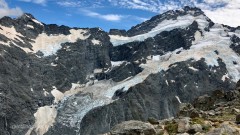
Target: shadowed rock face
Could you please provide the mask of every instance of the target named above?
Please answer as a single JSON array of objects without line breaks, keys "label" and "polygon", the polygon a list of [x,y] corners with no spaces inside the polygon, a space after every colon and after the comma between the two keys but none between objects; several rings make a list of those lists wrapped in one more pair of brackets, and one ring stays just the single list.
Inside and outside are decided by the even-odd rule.
[{"label": "shadowed rock face", "polygon": [[[85,29],[75,28],[74,29],[66,26],[48,25],[38,22],[31,14],[24,14],[21,18],[13,19],[6,17],[1,18],[0,23],[0,31],[6,28],[14,28],[16,32],[23,36],[17,36],[17,39],[12,39],[8,35],[0,34],[0,134],[24,135],[34,124],[35,120],[34,115],[39,107],[55,104],[57,112],[57,116],[53,125],[46,133],[46,135],[74,135],[78,134],[85,135],[93,135],[108,132],[111,128],[117,124],[127,120],[140,120],[145,121],[150,117],[161,119],[175,116],[178,110],[180,102],[191,102],[195,98],[204,94],[208,94],[217,89],[231,89],[236,84],[228,77],[223,78],[228,72],[226,65],[222,59],[217,59],[218,66],[210,66],[204,58],[197,60],[191,59],[175,61],[165,70],[160,70],[161,66],[158,72],[148,71],[142,66],[157,56],[164,56],[171,52],[175,54],[179,54],[190,49],[193,43],[197,38],[195,34],[199,32],[198,36],[202,36],[203,30],[198,29],[200,25],[195,21],[185,28],[176,28],[172,30],[162,32],[143,41],[136,41],[117,46],[112,45],[109,35],[133,36],[145,33],[151,30],[164,20],[175,19],[179,16],[183,16],[191,13],[192,16],[204,15],[200,9],[186,7],[181,11],[170,11],[154,17],[150,20],[138,25],[127,31],[114,29],[107,33],[98,28]],[[60,48],[56,49],[56,53],[46,56],[41,51],[28,53],[23,50],[28,49],[32,50],[37,37],[42,34],[46,36],[69,36],[72,30],[81,30],[88,31],[82,35],[88,37],[85,39],[79,39],[74,42],[68,42],[60,43]],[[55,87],[61,92],[65,92],[69,90],[73,87],[73,83],[84,84],[89,92],[85,91],[66,97],[57,104],[53,103],[54,98],[51,92]],[[136,76],[141,76],[131,83],[139,82],[126,90],[125,86],[115,90],[112,95],[103,90],[113,88],[115,84],[120,84],[125,81],[130,80]],[[233,45],[230,47],[237,53],[239,53],[238,44],[240,38],[232,36]],[[215,24],[207,19],[208,24],[204,31],[208,31]],[[108,98],[96,100],[95,96],[104,95]],[[104,82],[103,87],[97,87],[97,81]],[[140,82],[145,73],[150,73]],[[33,129],[31,135],[37,134]],[[219,51],[211,50],[214,52],[218,55]],[[167,62],[171,55],[167,58],[163,57]],[[41,45],[45,44],[44,38]]]},{"label": "shadowed rock face", "polygon": [[134,61],[138,60],[142,58],[147,58],[147,56],[154,55],[163,55],[167,52],[170,52],[180,48],[188,49],[192,45],[192,41],[194,41],[194,35],[195,33],[198,29],[198,24],[197,22],[193,22],[192,24],[185,29],[175,29],[171,31],[165,31],[161,33],[156,35],[155,37],[146,39],[144,42],[133,42],[129,43],[119,46],[114,47],[110,52],[110,54],[111,60],[116,61]]},{"label": "shadowed rock face", "polygon": [[109,33],[110,35],[114,35],[127,36],[127,34],[126,30],[110,29]]},{"label": "shadowed rock face", "polygon": [[230,47],[237,53],[240,54],[240,38],[237,36],[235,35],[231,38],[232,42],[232,43]]},{"label": "shadowed rock face", "polygon": [[[83,84],[87,82],[87,77],[89,74],[93,74],[93,70],[97,68],[102,69],[106,69],[111,65],[109,55],[109,49],[111,46],[107,33],[95,28],[87,29],[91,35],[87,40],[79,40],[74,43],[66,43],[62,44],[62,48],[58,50],[56,54],[51,56],[43,57],[41,52],[34,54],[27,53],[17,47],[12,43],[10,43],[10,47],[0,44],[0,112],[0,134],[5,134],[22,135],[26,133],[30,127],[34,124],[34,114],[38,108],[38,107],[53,104],[54,97],[52,96],[51,91],[55,85],[59,91],[63,92],[72,88],[72,83],[76,83],[78,82]],[[31,43],[35,43],[35,39],[40,33],[44,32],[48,34],[63,34],[68,35],[70,28],[65,26],[49,25],[44,24],[40,25],[32,21],[33,17],[30,18],[25,15],[15,20],[7,17],[2,18],[0,25],[7,27],[14,27],[18,33],[20,33],[25,37],[21,37],[25,43],[19,42],[18,46],[32,48]],[[0,41],[9,41],[8,36],[0,34]],[[101,45],[95,45],[92,43],[92,39],[98,39],[101,43]],[[34,29],[27,29],[26,24],[32,25]],[[49,93],[46,97],[43,90]]]}]

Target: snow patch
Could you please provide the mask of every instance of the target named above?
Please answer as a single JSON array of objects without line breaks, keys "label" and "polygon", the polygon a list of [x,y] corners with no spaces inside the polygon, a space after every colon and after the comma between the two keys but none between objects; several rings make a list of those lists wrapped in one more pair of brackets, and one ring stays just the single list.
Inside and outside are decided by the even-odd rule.
[{"label": "snow patch", "polygon": [[[34,128],[38,135],[42,135],[46,133],[51,126],[53,126],[53,125],[55,121],[55,119],[57,115],[57,110],[56,110],[55,106],[46,106],[38,108],[37,112],[34,114],[35,120]],[[30,132],[32,131],[28,132],[28,133],[32,133]],[[29,129],[32,130],[34,129]]]},{"label": "snow patch", "polygon": [[100,45],[101,41],[94,39],[92,39],[91,42],[95,45]]},{"label": "snow patch", "polygon": [[51,63],[51,67],[52,66],[56,67],[57,65],[58,64]]},{"label": "snow patch", "polygon": [[51,92],[51,93],[55,98],[54,102],[57,103],[64,97],[64,94],[58,90],[57,89],[54,85],[53,87],[54,88]]},{"label": "snow patch", "polygon": [[27,24],[26,26],[29,28],[33,29],[35,28],[31,25]]},{"label": "snow patch", "polygon": [[44,95],[45,96],[49,95],[49,94],[43,87]]},{"label": "snow patch", "polygon": [[199,70],[193,67],[189,67],[189,69],[192,69],[194,71],[199,71]]},{"label": "snow patch", "polygon": [[50,36],[45,33],[39,34],[37,38],[35,39],[35,43],[32,43],[33,48],[32,46],[33,51],[29,50],[28,51],[28,52],[32,52],[37,53],[35,52],[41,51],[44,55],[45,56],[53,55],[54,54],[62,47],[61,44],[69,42],[72,43],[76,42],[79,39],[83,40],[87,39],[90,35],[84,35],[89,31],[81,29],[75,30],[76,29],[71,29],[70,32],[72,34],[66,35],[61,34],[59,35],[50,35]]},{"label": "snow patch", "polygon": [[167,80],[165,81],[168,86],[169,86],[169,84]]},{"label": "snow patch", "polygon": [[171,83],[175,83],[175,80],[171,80]]},{"label": "snow patch", "polygon": [[0,41],[0,44],[4,45],[9,46],[9,42],[5,43],[7,42]]},{"label": "snow patch", "polygon": [[156,55],[152,57],[152,60],[155,61],[159,61],[160,59],[160,55]]},{"label": "snow patch", "polygon": [[196,39],[192,42],[197,42],[202,39],[202,37],[201,32],[197,31],[196,31],[194,35],[194,39]]},{"label": "snow patch", "polygon": [[43,26],[43,24],[37,20],[36,19],[32,19],[32,21],[42,26]]},{"label": "snow patch", "polygon": [[181,104],[182,103],[179,97],[177,96],[175,96],[179,103]]},{"label": "snow patch", "polygon": [[[19,41],[23,43],[25,42],[19,37],[23,37],[23,35],[17,32],[15,28],[13,26],[11,27],[7,27],[0,25],[0,34],[4,35],[5,36],[13,42],[19,42]],[[10,46],[10,42],[9,41],[7,42],[2,42],[2,41],[0,42],[4,45]]]},{"label": "snow patch", "polygon": [[112,67],[116,67],[121,65],[125,62],[127,61],[111,61],[111,63]]},{"label": "snow patch", "polygon": [[229,79],[229,78],[228,74],[224,74],[226,75],[223,75],[221,80],[224,82],[225,81],[228,79]]},{"label": "snow patch", "polygon": [[94,73],[102,73],[103,71],[103,69],[94,69]]},{"label": "snow patch", "polygon": [[68,92],[67,90],[64,94],[65,97],[73,95],[79,92],[80,91],[82,90],[80,89],[86,86],[85,84],[73,83],[72,82],[72,87]]}]

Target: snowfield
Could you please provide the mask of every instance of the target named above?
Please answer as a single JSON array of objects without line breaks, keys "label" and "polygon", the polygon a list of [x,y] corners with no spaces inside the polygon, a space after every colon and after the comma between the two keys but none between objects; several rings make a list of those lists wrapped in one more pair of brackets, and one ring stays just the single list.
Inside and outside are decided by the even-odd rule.
[{"label": "snowfield", "polygon": [[39,51],[41,51],[44,55],[45,56],[53,55],[54,54],[62,47],[61,44],[69,42],[72,43],[76,42],[79,39],[83,40],[87,39],[90,35],[84,35],[89,31],[81,29],[75,30],[76,29],[71,29],[70,32],[72,34],[66,35],[61,34],[59,35],[50,35],[50,36],[44,33],[41,34],[35,39],[35,43],[32,44],[33,48],[32,46],[33,51],[28,51],[26,52],[31,52],[35,53]]}]

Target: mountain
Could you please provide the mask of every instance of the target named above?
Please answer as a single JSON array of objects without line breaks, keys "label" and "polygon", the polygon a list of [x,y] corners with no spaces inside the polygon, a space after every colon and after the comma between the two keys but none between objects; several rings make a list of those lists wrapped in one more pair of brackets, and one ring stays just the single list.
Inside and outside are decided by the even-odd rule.
[{"label": "mountain", "polygon": [[0,134],[23,135],[94,135],[108,132],[114,126],[124,121],[133,120],[145,121],[150,117],[158,119],[165,119],[176,115],[182,102],[192,102],[196,97],[206,94],[210,94],[217,89],[222,89],[228,91],[234,88],[239,79],[240,69],[240,27],[234,28],[212,22],[199,8],[186,7],[181,10],[169,11],[133,27],[129,31],[113,29],[108,33],[99,28],[72,28],[53,24],[47,25],[39,21],[29,14],[25,14],[15,19],[4,17],[0,19],[0,106]]}]

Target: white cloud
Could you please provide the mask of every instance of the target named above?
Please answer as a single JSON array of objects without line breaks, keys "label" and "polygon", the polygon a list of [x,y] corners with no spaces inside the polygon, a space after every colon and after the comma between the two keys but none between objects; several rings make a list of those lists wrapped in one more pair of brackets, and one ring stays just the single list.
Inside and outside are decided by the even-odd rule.
[{"label": "white cloud", "polygon": [[181,7],[181,5],[182,1],[183,1],[187,1],[185,0],[179,1],[181,2],[175,2],[174,0],[170,0],[166,2],[161,2],[161,0],[108,0],[111,4],[115,6],[119,6],[124,8],[137,9],[149,11],[159,13],[168,10],[179,8]]},{"label": "white cloud", "polygon": [[109,2],[115,6],[120,6],[125,8],[136,9],[146,10],[154,12],[158,12],[159,9],[158,6],[159,5],[158,0],[109,0]]},{"label": "white cloud", "polygon": [[120,21],[124,16],[116,14],[102,14],[95,12],[87,10],[82,10],[80,11],[84,12],[85,15],[88,16],[97,18],[109,21]]},{"label": "white cloud", "polygon": [[239,20],[240,12],[240,0],[201,0],[201,2],[198,1],[200,0],[177,0],[179,1],[173,0],[164,1],[158,0],[108,0],[112,5],[124,8],[137,9],[144,10],[152,12],[161,13],[168,10],[173,10],[182,8],[184,6],[192,6],[201,8],[206,14],[212,20],[217,23],[221,23],[226,25],[233,26],[233,27],[240,26],[240,18]]},{"label": "white cloud", "polygon": [[121,20],[123,16],[114,14],[108,14],[104,15],[100,15],[99,17],[109,21],[117,21]]},{"label": "white cloud", "polygon": [[23,14],[23,11],[18,7],[13,8],[9,8],[9,7],[5,0],[0,0],[0,17],[7,16],[19,16]]},{"label": "white cloud", "polygon": [[[235,27],[240,26],[240,18],[239,20],[240,14],[240,1],[238,0],[221,0],[228,3],[227,4],[227,5],[223,7],[218,8],[214,10],[210,10],[206,9],[204,10],[205,14],[215,22],[217,22],[223,24],[224,24]],[[213,0],[207,0],[210,1],[215,1]],[[214,0],[217,1],[222,1],[220,0]]]},{"label": "white cloud", "polygon": [[[201,8],[206,14],[207,16],[215,22],[224,24],[235,27],[240,25],[240,19],[238,18],[240,15],[240,0],[80,0],[59,0],[56,4],[66,7],[82,7],[87,8],[107,6],[113,6],[117,8],[121,8],[136,9],[148,11],[156,13],[162,13],[166,11],[171,10],[179,9],[185,6],[192,6]],[[107,20],[114,21],[120,20],[124,17],[120,15],[109,14],[105,15],[98,14],[93,14],[89,13],[88,17],[89,16],[95,17]],[[34,1],[32,0],[24,0],[27,1]]]},{"label": "white cloud", "polygon": [[27,2],[32,2],[38,4],[45,5],[47,2],[47,0],[20,0],[18,1]]},{"label": "white cloud", "polygon": [[68,7],[79,7],[81,3],[78,1],[79,2],[69,1],[58,1],[57,4],[61,6]]},{"label": "white cloud", "polygon": [[103,2],[108,0],[58,0],[56,3],[61,6],[66,7],[77,7],[92,8],[96,8],[103,7],[104,3]]}]

